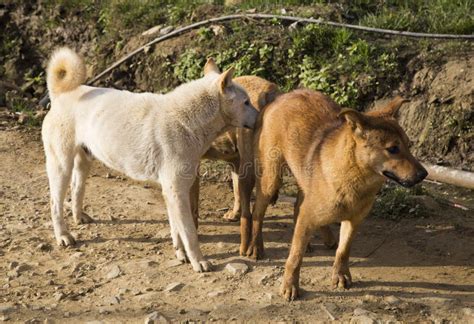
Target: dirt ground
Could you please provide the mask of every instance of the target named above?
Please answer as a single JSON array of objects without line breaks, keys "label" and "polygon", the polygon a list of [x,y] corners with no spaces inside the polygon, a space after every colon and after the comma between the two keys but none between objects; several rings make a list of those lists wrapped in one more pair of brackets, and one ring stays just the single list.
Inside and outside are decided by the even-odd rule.
[{"label": "dirt ground", "polygon": [[[277,295],[288,251],[292,228],[292,201],[286,196],[268,211],[265,224],[266,260],[255,262],[238,256],[238,223],[226,223],[221,220],[225,208],[231,206],[231,190],[226,182],[204,182],[199,233],[202,251],[214,264],[215,272],[201,274],[193,272],[190,264],[176,265],[163,201],[158,187],[129,180],[96,163],[88,182],[85,203],[87,213],[98,221],[93,224],[74,226],[68,214],[72,231],[79,244],[73,248],[61,248],[55,245],[49,213],[49,199],[42,147],[38,130],[28,130],[5,127],[0,133],[0,321],[36,323],[99,323],[143,323],[149,314],[156,312],[170,321],[326,322],[331,320],[369,323],[380,322],[474,322],[474,221],[472,192],[457,190],[455,198],[451,187],[437,186],[435,190],[471,208],[469,212],[456,208],[440,207],[425,218],[403,218],[398,222],[371,217],[361,227],[352,250],[352,272],[355,284],[349,291],[333,290],[329,284],[334,251],[325,248],[317,236],[314,240],[314,251],[305,257],[301,273],[302,298],[290,304]],[[234,275],[224,268],[231,262],[243,262],[250,268],[244,275]]]}]

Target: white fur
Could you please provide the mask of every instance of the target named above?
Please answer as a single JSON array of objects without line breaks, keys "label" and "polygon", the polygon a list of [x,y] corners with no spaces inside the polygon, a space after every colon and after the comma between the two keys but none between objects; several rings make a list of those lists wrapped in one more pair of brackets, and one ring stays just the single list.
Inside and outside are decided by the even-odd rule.
[{"label": "white fur", "polygon": [[[246,92],[233,84],[228,73],[214,73],[183,85],[168,94],[136,93],[106,88],[96,88],[77,84],[85,68],[79,57],[70,50],[62,49],[54,54],[48,68],[48,87],[51,97],[51,109],[44,121],[42,131],[51,195],[51,211],[56,241],[61,245],[72,245],[74,241],[63,218],[63,202],[66,190],[72,176],[72,209],[76,224],[93,220],[81,211],[85,183],[92,156],[114,169],[138,180],[152,180],[161,183],[170,221],[171,233],[177,257],[182,260],[188,257],[195,271],[208,271],[211,265],[204,259],[200,250],[195,226],[192,218],[189,191],[195,178],[200,158],[208,149],[212,141],[228,126],[253,126],[256,118],[256,110],[243,103],[248,99]],[[58,73],[70,77],[62,79]]]}]

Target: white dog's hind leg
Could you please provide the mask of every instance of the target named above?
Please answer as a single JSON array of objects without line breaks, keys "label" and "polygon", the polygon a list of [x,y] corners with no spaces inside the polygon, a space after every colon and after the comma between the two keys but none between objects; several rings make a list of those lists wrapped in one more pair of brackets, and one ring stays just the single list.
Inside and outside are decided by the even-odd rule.
[{"label": "white dog's hind leg", "polygon": [[82,224],[91,223],[94,221],[90,216],[83,212],[83,201],[85,189],[85,184],[90,168],[91,162],[85,152],[81,148],[76,155],[74,161],[74,167],[72,173],[71,191],[72,201],[72,211],[74,220],[76,224]]},{"label": "white dog's hind leg", "polygon": [[177,177],[173,180],[166,180],[161,177],[162,181],[163,196],[164,194],[167,204],[168,216],[179,236],[185,249],[186,253],[193,268],[197,272],[211,271],[211,266],[210,262],[204,259],[199,246],[197,231],[193,219],[191,211],[189,191],[194,179],[185,179]]},{"label": "white dog's hind leg", "polygon": [[51,200],[51,214],[55,237],[58,245],[70,246],[75,244],[75,240],[70,233],[67,225],[64,220],[63,213],[64,215],[63,205],[66,191],[69,184],[73,165],[72,155],[71,157],[65,155],[60,157],[66,161],[59,161],[59,160],[54,152],[48,152],[46,162],[50,188]]}]

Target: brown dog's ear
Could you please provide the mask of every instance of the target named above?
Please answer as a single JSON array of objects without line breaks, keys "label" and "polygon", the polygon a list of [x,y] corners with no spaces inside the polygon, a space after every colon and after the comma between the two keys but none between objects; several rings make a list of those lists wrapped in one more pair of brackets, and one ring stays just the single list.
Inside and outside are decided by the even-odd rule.
[{"label": "brown dog's ear", "polygon": [[220,71],[215,62],[213,58],[208,58],[208,59],[204,67],[204,75],[206,75],[213,72],[220,74]]},{"label": "brown dog's ear", "polygon": [[226,88],[230,86],[232,83],[232,79],[234,71],[234,68],[229,68],[229,69],[222,73],[220,77],[218,82],[220,91],[223,92],[224,92]]},{"label": "brown dog's ear", "polygon": [[338,113],[338,117],[344,117],[346,121],[356,133],[361,134],[365,124],[365,119],[363,114],[353,109],[347,108],[343,108],[339,114]]},{"label": "brown dog's ear", "polygon": [[409,101],[405,99],[400,96],[397,96],[382,108],[367,113],[368,115],[376,117],[384,117],[388,118],[391,117],[395,117],[402,104]]}]

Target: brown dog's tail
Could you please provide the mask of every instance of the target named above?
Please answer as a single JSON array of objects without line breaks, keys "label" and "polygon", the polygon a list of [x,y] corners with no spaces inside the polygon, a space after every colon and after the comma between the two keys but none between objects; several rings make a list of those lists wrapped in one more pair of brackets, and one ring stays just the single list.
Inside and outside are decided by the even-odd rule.
[{"label": "brown dog's tail", "polygon": [[63,47],[56,50],[53,54],[49,62],[47,69],[47,86],[51,99],[65,92],[71,91],[75,89],[85,82],[86,78],[86,67],[81,57],[75,52],[67,47]]}]

